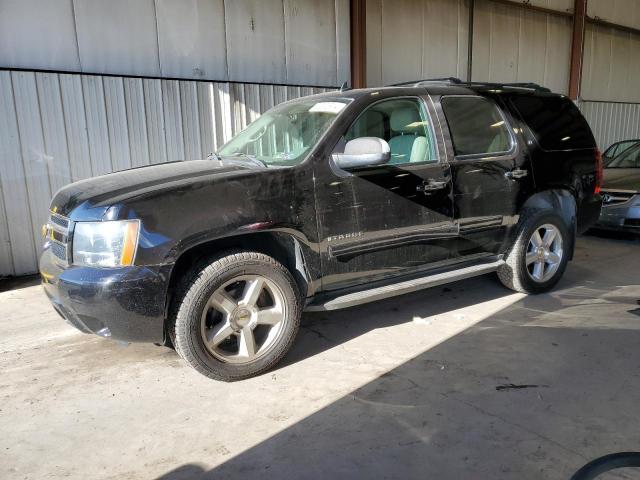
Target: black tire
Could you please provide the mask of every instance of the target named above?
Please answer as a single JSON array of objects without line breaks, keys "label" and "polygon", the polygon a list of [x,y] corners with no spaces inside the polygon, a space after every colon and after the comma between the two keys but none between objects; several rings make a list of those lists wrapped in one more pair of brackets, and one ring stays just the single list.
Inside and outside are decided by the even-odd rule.
[{"label": "black tire", "polygon": [[[273,258],[257,252],[230,253],[205,261],[188,272],[182,280],[173,308],[175,323],[173,339],[176,351],[192,367],[209,378],[225,381],[236,381],[260,374],[270,369],[281,360],[290,348],[296,336],[299,327],[301,311],[301,303],[294,280],[288,270]],[[202,314],[212,294],[227,282],[242,275],[256,275],[267,279],[275,283],[283,295],[286,320],[272,347],[262,356],[249,363],[228,363],[214,356],[206,347],[201,330]]]},{"label": "black tire", "polygon": [[[574,240],[573,236],[562,217],[555,213],[547,210],[524,210],[520,218],[520,226],[514,243],[505,258],[505,264],[498,269],[497,274],[501,282],[507,287],[518,292],[530,294],[535,294],[547,292],[555,286],[562,276],[568,263],[570,249],[572,248]],[[563,254],[557,269],[549,279],[543,282],[534,280],[527,269],[526,258],[529,241],[536,230],[545,224],[550,224],[557,228],[562,237],[563,245]]]}]

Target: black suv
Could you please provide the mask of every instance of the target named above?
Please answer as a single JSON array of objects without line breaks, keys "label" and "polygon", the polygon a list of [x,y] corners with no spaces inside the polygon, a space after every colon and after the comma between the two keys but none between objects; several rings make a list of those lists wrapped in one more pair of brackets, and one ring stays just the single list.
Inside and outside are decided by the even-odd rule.
[{"label": "black suv", "polygon": [[330,310],[356,305],[494,271],[505,285],[520,292],[543,293],[556,285],[573,253],[576,234],[592,226],[600,214],[601,159],[588,124],[570,99],[533,84],[496,85],[450,81],[422,81],[410,85],[339,91],[292,100],[268,111],[206,160],[182,161],[137,168],[74,183],[61,189],[53,198],[40,266],[44,287],[56,310],[79,330],[121,340],[170,344],[196,370],[215,379],[236,380],[258,374],[277,364],[295,339],[302,310]]}]

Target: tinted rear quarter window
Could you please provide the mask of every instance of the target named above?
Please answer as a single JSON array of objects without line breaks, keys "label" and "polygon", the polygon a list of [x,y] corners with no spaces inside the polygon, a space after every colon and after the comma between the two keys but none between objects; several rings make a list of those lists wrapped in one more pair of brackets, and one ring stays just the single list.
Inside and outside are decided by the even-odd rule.
[{"label": "tinted rear quarter window", "polygon": [[573,102],[566,97],[552,96],[521,96],[512,98],[511,102],[535,136],[540,147],[545,150],[567,150],[589,148],[595,148],[595,143],[589,125]]}]

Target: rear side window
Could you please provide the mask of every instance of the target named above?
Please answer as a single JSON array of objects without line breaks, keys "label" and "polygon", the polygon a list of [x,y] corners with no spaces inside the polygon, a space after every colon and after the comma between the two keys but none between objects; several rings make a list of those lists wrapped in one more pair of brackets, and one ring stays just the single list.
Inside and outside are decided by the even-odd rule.
[{"label": "rear side window", "polygon": [[504,118],[494,103],[482,97],[462,96],[458,97],[444,97],[441,102],[449,127],[456,156],[473,155],[493,155],[509,152],[512,147],[512,139],[507,128]]},{"label": "rear side window", "polygon": [[511,102],[536,137],[541,148],[545,150],[566,150],[588,148],[595,148],[595,143],[591,131],[586,121],[574,103],[565,97],[551,96],[521,96],[512,98]]}]

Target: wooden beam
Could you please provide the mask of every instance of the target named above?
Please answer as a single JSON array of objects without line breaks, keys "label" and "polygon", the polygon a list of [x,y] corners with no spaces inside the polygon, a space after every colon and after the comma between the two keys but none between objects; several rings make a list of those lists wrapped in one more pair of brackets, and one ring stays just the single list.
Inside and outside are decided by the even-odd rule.
[{"label": "wooden beam", "polygon": [[569,86],[568,90],[570,99],[578,100],[580,93],[584,47],[585,28],[587,4],[587,0],[574,0],[574,8],[570,66],[569,79]]},{"label": "wooden beam", "polygon": [[356,88],[362,88],[366,87],[366,0],[350,0],[350,26],[351,60],[351,87]]}]

